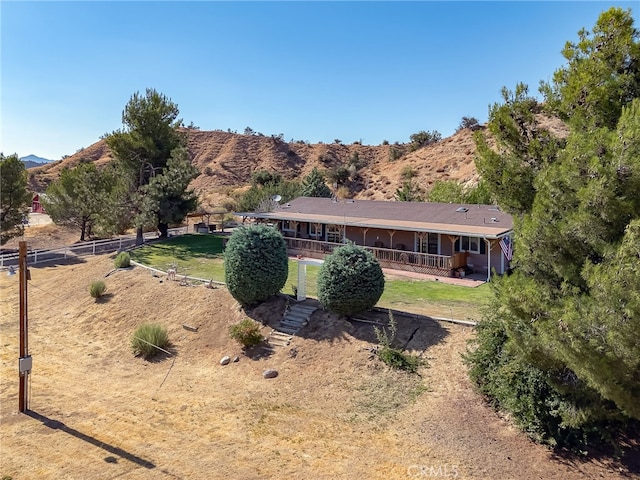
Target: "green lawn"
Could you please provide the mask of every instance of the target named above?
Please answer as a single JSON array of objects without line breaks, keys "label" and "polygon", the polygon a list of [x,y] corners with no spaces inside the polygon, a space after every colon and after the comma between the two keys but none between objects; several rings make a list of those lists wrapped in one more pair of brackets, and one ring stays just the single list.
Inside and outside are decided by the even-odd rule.
[{"label": "green lawn", "polygon": [[215,235],[201,234],[187,234],[159,242],[153,243],[131,251],[132,260],[164,271],[176,264],[178,274],[224,282],[224,271],[222,255],[223,250],[222,246],[224,237]]},{"label": "green lawn", "polygon": [[[491,293],[489,286],[485,284],[474,288],[448,284],[443,282],[431,281],[387,279],[383,295],[377,306],[430,315],[463,319],[480,319],[480,309],[488,303]],[[131,252],[132,259],[143,264],[165,271],[173,265],[177,265],[177,274],[224,282],[224,269],[222,252],[223,236],[203,234],[188,234],[144,246]],[[307,266],[307,296],[316,297],[319,266]],[[284,293],[293,294],[293,286],[297,284],[297,261],[289,260],[289,276],[283,289]]]}]

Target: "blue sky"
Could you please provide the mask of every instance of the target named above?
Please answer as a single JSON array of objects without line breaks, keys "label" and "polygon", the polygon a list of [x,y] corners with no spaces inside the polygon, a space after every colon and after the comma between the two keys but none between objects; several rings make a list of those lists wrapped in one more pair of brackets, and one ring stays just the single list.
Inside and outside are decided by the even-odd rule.
[{"label": "blue sky", "polygon": [[243,130],[248,126],[267,135],[284,133],[285,139],[331,142],[335,139],[377,145],[384,140],[406,142],[411,134],[423,130],[436,130],[449,137],[464,116],[473,116],[485,123],[489,105],[500,100],[500,88],[525,81],[536,94],[539,80],[547,80],[564,62],[560,52],[567,40],[576,40],[579,28],[591,29],[601,12],[613,6],[631,9],[638,27],[637,2],[119,2],[18,2],[0,1],[1,29],[1,152],[57,159],[96,142],[104,134],[120,128],[122,110],[133,93],[151,87],[170,97],[178,105],[185,124],[193,123],[203,129]]}]

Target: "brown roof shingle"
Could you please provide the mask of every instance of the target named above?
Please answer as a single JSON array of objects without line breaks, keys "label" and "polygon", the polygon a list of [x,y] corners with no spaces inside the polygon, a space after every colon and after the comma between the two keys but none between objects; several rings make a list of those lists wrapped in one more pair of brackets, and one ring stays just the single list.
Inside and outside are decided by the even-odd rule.
[{"label": "brown roof shingle", "polygon": [[432,203],[428,202],[406,202],[359,200],[335,200],[328,198],[299,197],[271,212],[240,212],[236,215],[265,219],[306,221],[329,224],[345,224],[351,226],[417,231],[427,231],[452,234],[485,236],[494,238],[502,236],[513,229],[513,218],[495,206],[485,205]]}]

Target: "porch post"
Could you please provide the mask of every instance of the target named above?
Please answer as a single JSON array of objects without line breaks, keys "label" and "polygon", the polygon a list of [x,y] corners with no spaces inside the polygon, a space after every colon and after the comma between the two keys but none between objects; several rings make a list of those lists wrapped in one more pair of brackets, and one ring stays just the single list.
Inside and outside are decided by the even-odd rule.
[{"label": "porch post", "polygon": [[418,241],[417,252],[422,253],[422,244],[424,243],[424,239],[425,235],[429,235],[425,232],[419,232],[417,233]]},{"label": "porch post", "polygon": [[368,227],[363,227],[363,245],[361,246],[366,246],[366,235],[369,229]]},{"label": "porch post", "polygon": [[487,263],[488,268],[488,272],[487,281],[490,281],[491,275],[491,250],[492,244],[490,239],[484,238],[486,239],[484,239],[487,245],[488,261],[488,265]]},{"label": "porch post", "polygon": [[396,231],[394,230],[389,230],[387,231],[390,236],[390,244],[389,248],[393,249],[393,236],[395,235]]}]

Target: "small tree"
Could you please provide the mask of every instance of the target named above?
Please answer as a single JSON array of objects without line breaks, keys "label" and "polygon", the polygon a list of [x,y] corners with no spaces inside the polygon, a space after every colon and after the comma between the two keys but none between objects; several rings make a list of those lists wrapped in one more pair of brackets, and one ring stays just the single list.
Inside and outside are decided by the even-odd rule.
[{"label": "small tree", "polygon": [[332,196],[332,192],[326,184],[323,176],[315,166],[312,171],[303,179],[303,183],[301,195],[307,197],[323,197],[328,198]]},{"label": "small tree", "polygon": [[441,141],[442,137],[441,133],[435,130],[433,131],[421,131],[417,133],[410,135],[410,150],[414,151],[422,147]]},{"label": "small tree", "polygon": [[327,257],[318,274],[318,299],[325,309],[343,315],[352,315],[372,308],[383,294],[385,281],[382,270],[378,262],[370,252],[361,247],[354,244],[349,244],[337,248]]},{"label": "small tree", "polygon": [[394,196],[397,201],[414,202],[419,202],[423,201],[423,195],[424,191],[417,183],[411,180],[408,180],[403,182],[402,188],[397,188]]},{"label": "small tree", "polygon": [[381,329],[374,325],[374,332],[379,344],[377,351],[378,358],[391,367],[397,369],[404,370],[411,373],[416,373],[419,367],[422,363],[421,359],[413,355],[406,353],[399,349],[392,346],[392,343],[395,339],[397,331],[397,324],[392,313],[389,309],[388,314],[389,319],[388,326],[388,331],[384,327]]},{"label": "small tree", "polygon": [[225,273],[225,280],[230,293],[241,305],[252,305],[262,301],[279,292],[286,282],[288,274],[288,260],[286,244],[281,234],[276,230],[270,227],[261,225],[243,227],[235,231],[229,239],[224,253]]},{"label": "small tree", "polygon": [[84,241],[96,233],[100,235],[108,235],[119,228],[114,224],[121,216],[111,197],[119,188],[116,172],[111,168],[99,170],[93,162],[79,164],[74,169],[63,168],[59,178],[50,184],[43,199],[43,205],[54,223],[76,228],[80,233],[80,241]]},{"label": "small tree", "polygon": [[456,130],[456,133],[461,131],[462,130],[467,129],[476,130],[480,127],[479,122],[475,117],[469,117],[463,116],[459,125]]},{"label": "small tree", "polygon": [[464,190],[462,184],[461,184],[454,180],[440,180],[435,182],[431,190],[428,195],[429,202],[448,203],[464,203]]},{"label": "small tree", "polygon": [[0,153],[0,244],[4,244],[8,240],[13,237],[22,235],[24,228],[23,223],[23,218],[28,215],[31,198],[31,196],[27,189],[27,173],[23,162],[19,160],[16,154],[6,157]]}]

